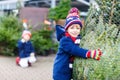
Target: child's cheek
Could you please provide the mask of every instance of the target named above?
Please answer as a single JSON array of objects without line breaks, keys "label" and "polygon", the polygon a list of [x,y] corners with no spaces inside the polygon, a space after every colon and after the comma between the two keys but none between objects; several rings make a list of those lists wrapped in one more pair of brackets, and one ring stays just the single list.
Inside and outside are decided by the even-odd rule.
[{"label": "child's cheek", "polygon": [[29,35],[28,37],[27,35],[26,40],[29,41],[30,39]]},{"label": "child's cheek", "polygon": [[30,37],[26,35],[27,36],[22,37],[27,41],[30,40]]}]

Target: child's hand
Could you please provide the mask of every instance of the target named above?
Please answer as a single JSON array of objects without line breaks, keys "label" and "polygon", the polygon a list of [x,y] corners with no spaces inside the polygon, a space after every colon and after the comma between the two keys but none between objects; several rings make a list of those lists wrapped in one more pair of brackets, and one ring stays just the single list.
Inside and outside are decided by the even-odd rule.
[{"label": "child's hand", "polygon": [[100,60],[101,54],[102,56],[102,51],[99,49],[95,50],[91,50],[93,51],[89,50],[87,53],[87,58],[92,58],[96,60]]},{"label": "child's hand", "polygon": [[31,52],[30,57],[34,57],[35,56],[33,52],[32,54]]},{"label": "child's hand", "polygon": [[32,63],[36,62],[36,60],[35,53],[31,53],[30,56],[29,62]]},{"label": "child's hand", "polygon": [[21,42],[24,43],[26,42],[25,39],[21,39]]}]

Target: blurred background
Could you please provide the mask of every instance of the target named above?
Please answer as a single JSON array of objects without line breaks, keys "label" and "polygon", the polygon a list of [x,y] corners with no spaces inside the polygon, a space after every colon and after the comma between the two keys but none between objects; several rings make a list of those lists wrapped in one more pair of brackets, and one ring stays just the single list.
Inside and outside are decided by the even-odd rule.
[{"label": "blurred background", "polygon": [[[83,25],[83,27],[81,31],[81,35],[82,37],[80,45],[82,48],[91,49],[91,50],[99,48],[103,51],[103,54],[100,61],[97,61],[89,59],[84,59],[76,57],[74,62],[73,75],[74,80],[120,80],[120,18],[120,1],[118,0],[0,0],[0,56],[1,62],[0,67],[1,71],[0,74],[1,80],[52,80],[52,67],[56,52],[57,52],[58,44],[60,43],[56,40],[55,29],[55,24],[59,24],[64,27],[66,17],[70,8],[72,7],[76,7],[79,9],[80,13],[79,15]],[[31,67],[26,69],[22,69],[15,65],[15,57],[18,56],[17,43],[17,41],[22,38],[21,37],[22,32],[25,28],[24,29],[23,23],[27,25],[27,29],[31,31],[32,32],[32,36],[31,40],[35,48],[36,53],[38,57],[38,62]],[[33,75],[31,77],[31,74],[35,74]],[[22,21],[27,21],[25,22]],[[47,78],[46,76],[47,73]],[[30,76],[28,77],[25,76]]]},{"label": "blurred background", "polygon": [[[93,0],[1,0],[0,3],[0,11],[1,21],[1,25],[6,26],[7,29],[4,30],[6,30],[5,35],[4,32],[5,31],[1,31],[1,35],[3,35],[4,35],[4,37],[2,36],[1,40],[0,41],[0,45],[2,46],[0,49],[0,54],[6,55],[10,55],[12,56],[17,55],[17,46],[16,44],[17,40],[21,38],[21,33],[24,29],[23,25],[23,20],[26,19],[27,21],[26,23],[31,31],[33,32],[33,36],[32,40],[36,50],[36,53],[42,55],[47,55],[50,53],[56,53],[57,49],[57,42],[55,32],[55,24],[59,24],[63,26],[64,26],[65,19],[67,15],[70,8],[73,7],[77,7],[80,11],[80,16],[83,23],[84,25],[84,22],[88,13],[88,9],[90,8],[90,5],[94,5],[97,9],[98,7],[97,3]],[[13,35],[12,32],[17,34],[15,34]],[[11,31],[8,30],[9,27]],[[7,45],[5,44],[9,44],[9,46]],[[11,32],[11,34],[8,33]],[[3,42],[4,40],[4,44]],[[53,43],[55,44],[52,44]]]}]

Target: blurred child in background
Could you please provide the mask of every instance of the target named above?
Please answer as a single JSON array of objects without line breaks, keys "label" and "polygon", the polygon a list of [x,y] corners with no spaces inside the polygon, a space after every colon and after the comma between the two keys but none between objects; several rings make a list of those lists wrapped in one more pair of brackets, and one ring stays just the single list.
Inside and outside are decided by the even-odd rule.
[{"label": "blurred child in background", "polygon": [[31,32],[27,30],[24,30],[22,34],[22,39],[18,41],[18,47],[19,53],[19,57],[16,58],[16,64],[19,65],[24,68],[30,66],[32,65],[30,64],[36,62],[36,59],[34,49],[32,44],[30,40],[32,36]]}]

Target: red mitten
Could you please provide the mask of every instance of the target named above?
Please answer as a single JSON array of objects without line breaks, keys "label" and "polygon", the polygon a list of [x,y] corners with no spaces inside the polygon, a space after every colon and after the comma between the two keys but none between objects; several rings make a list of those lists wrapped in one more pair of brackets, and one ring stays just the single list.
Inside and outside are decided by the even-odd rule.
[{"label": "red mitten", "polygon": [[19,65],[20,57],[16,57],[16,64]]},{"label": "red mitten", "polygon": [[92,58],[96,60],[100,60],[101,54],[102,56],[102,51],[99,49],[95,50],[89,50],[86,55],[87,58]]}]

